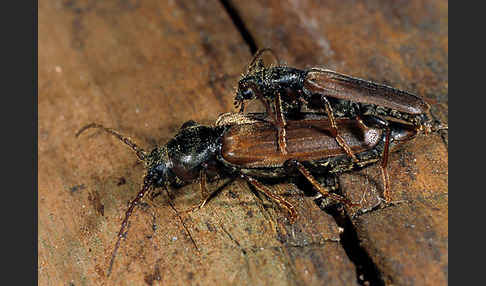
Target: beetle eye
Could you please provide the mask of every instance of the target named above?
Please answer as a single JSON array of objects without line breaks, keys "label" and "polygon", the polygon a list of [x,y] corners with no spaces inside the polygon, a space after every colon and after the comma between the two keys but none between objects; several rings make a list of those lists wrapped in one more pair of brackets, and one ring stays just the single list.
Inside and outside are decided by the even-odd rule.
[{"label": "beetle eye", "polygon": [[254,97],[254,92],[252,88],[249,87],[247,88],[242,91],[242,95],[244,99],[253,99]]}]

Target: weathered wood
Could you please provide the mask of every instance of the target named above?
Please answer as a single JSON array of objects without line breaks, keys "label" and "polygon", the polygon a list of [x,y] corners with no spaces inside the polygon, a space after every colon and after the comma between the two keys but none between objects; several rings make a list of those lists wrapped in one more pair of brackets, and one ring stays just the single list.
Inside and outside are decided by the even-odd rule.
[{"label": "weathered wood", "polygon": [[[433,117],[447,123],[448,81],[448,1],[426,1],[418,0],[405,2],[373,0],[364,2],[348,1],[275,1],[233,2],[236,9],[259,47],[271,47],[285,61],[290,65],[303,68],[319,65],[341,72],[408,90],[433,101],[432,108]],[[392,200],[407,202],[365,215],[353,221],[362,245],[372,260],[385,283],[400,285],[438,285],[447,283],[448,269],[448,167],[447,134],[422,136],[404,146],[401,151],[391,155],[389,166]],[[362,171],[343,175],[341,179],[341,186],[347,197],[356,202],[363,198],[365,205],[371,206],[376,203],[376,194],[383,191],[379,168],[369,168]]]},{"label": "weathered wood", "polygon": [[206,124],[213,123],[219,113],[232,111],[234,86],[252,55],[222,6],[216,1],[39,1],[38,34],[39,157],[38,166],[39,196],[38,276],[40,285],[176,285],[197,284],[204,285],[225,284],[248,285],[319,285],[326,281],[326,285],[357,284],[355,267],[339,243],[339,229],[331,216],[323,212],[291,184],[281,184],[274,187],[273,191],[286,195],[301,215],[294,225],[289,224],[283,211],[266,199],[252,193],[245,182],[235,181],[227,186],[201,210],[184,216],[179,212],[199,202],[200,196],[198,183],[170,192],[172,199],[163,191],[152,199],[147,197],[131,218],[127,238],[123,240],[111,276],[105,276],[109,260],[127,203],[141,187],[144,170],[134,154],[112,137],[96,131],[87,132],[77,139],[73,136],[85,123],[98,122],[130,136],[146,150],[166,142],[186,120],[192,119]]}]

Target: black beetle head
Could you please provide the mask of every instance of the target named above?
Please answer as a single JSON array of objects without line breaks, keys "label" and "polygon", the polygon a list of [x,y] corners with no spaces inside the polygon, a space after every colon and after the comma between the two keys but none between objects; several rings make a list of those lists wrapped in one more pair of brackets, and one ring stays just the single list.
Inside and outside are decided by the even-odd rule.
[{"label": "black beetle head", "polygon": [[147,157],[148,173],[145,179],[152,182],[155,187],[164,187],[175,181],[176,177],[172,170],[173,166],[172,162],[169,158],[167,149],[167,145],[163,147],[154,149]]},{"label": "black beetle head", "polygon": [[260,91],[258,87],[257,79],[253,77],[244,77],[239,81],[238,86],[237,94],[235,98],[235,105],[236,105],[240,104],[246,100],[252,100],[257,98],[257,94],[261,92]]}]

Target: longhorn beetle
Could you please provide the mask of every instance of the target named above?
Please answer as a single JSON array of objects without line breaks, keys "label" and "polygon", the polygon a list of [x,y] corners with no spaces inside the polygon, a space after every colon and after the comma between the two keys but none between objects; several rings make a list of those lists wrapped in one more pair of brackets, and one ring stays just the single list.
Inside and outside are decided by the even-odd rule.
[{"label": "longhorn beetle", "polygon": [[308,108],[325,112],[329,118],[331,134],[346,153],[356,162],[358,161],[354,153],[343,138],[335,118],[345,117],[359,119],[367,116],[367,121],[384,128],[388,125],[389,120],[411,125],[415,128],[426,133],[439,129],[445,129],[441,124],[431,122],[427,114],[431,107],[423,99],[411,93],[381,84],[353,77],[330,70],[316,67],[304,70],[277,64],[276,66],[265,67],[263,63],[263,56],[265,52],[271,53],[278,63],[279,59],[271,49],[262,49],[257,52],[248,66],[246,72],[239,81],[235,99],[235,106],[243,113],[245,106],[245,101],[257,99],[263,103],[272,121],[278,132],[278,147],[283,154],[287,153],[287,119],[298,118],[303,103]]},{"label": "longhorn beetle", "polygon": [[340,135],[355,155],[357,162],[353,162],[329,132],[331,121],[321,114],[304,114],[300,120],[290,120],[287,125],[287,154],[282,154],[276,147],[273,125],[264,119],[265,114],[224,114],[219,117],[214,126],[201,125],[193,121],[185,122],[176,135],[163,146],[154,148],[151,152],[146,152],[129,138],[112,129],[96,123],[87,124],[77,132],[76,137],[88,129],[96,128],[113,135],[133,150],[139,159],[145,163],[146,172],[141,189],[129,204],[119,230],[107,273],[110,275],[116,255],[129,220],[136,206],[151,188],[178,186],[192,183],[198,179],[203,200],[190,210],[203,207],[211,195],[206,191],[206,175],[219,174],[234,178],[241,178],[275,202],[289,213],[290,222],[294,222],[298,215],[294,207],[282,197],[271,192],[269,188],[259,182],[256,178],[283,178],[291,176],[304,176],[324,199],[350,207],[358,205],[333,192],[328,188],[318,183],[313,174],[322,176],[333,175],[353,170],[357,167],[365,167],[382,159],[382,168],[386,167],[386,161],[381,157],[387,150],[415,137],[417,133],[416,129],[407,128],[402,125],[391,125],[385,129],[363,126],[362,121],[347,119],[335,119],[340,126]]}]

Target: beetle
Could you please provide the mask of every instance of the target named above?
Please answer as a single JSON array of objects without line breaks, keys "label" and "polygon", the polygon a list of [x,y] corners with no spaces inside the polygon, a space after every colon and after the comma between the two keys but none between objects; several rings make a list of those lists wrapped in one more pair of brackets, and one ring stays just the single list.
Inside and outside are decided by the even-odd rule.
[{"label": "beetle", "polygon": [[382,155],[385,151],[413,138],[417,135],[417,130],[391,126],[387,131],[383,129],[363,126],[362,122],[349,119],[336,119],[341,127],[341,135],[354,153],[359,162],[353,162],[336,142],[328,130],[331,124],[327,117],[321,114],[305,114],[301,119],[288,122],[288,153],[284,155],[276,147],[273,126],[266,119],[264,114],[227,114],[220,115],[214,126],[201,125],[193,121],[184,123],[176,135],[163,146],[154,148],[151,152],[147,152],[138,146],[134,141],[115,130],[96,123],[92,123],[83,127],[76,133],[76,137],[87,130],[93,128],[100,129],[116,137],[134,151],[139,159],[145,163],[146,171],[141,189],[129,204],[120,228],[110,262],[108,273],[110,275],[116,254],[130,217],[136,206],[151,188],[178,186],[191,183],[199,179],[203,200],[192,209],[203,207],[210,196],[206,189],[206,176],[218,173],[231,177],[244,179],[257,190],[263,193],[289,213],[290,222],[294,222],[298,214],[293,206],[282,197],[273,193],[256,178],[283,178],[291,176],[304,176],[320,194],[326,199],[349,206],[357,206],[344,197],[332,192],[326,187],[318,183],[313,174],[325,176],[349,171],[359,167],[364,167],[383,159]]},{"label": "beetle", "polygon": [[411,93],[385,85],[339,73],[331,70],[317,67],[303,70],[283,65],[265,67],[263,63],[263,54],[267,52],[272,54],[278,63],[278,58],[271,49],[262,49],[257,52],[248,66],[245,74],[240,78],[235,98],[235,106],[243,113],[245,106],[245,101],[258,99],[264,104],[265,108],[278,132],[278,147],[284,155],[287,151],[286,134],[287,118],[298,118],[303,104],[310,109],[325,111],[331,124],[330,131],[332,135],[347,154],[357,163],[357,158],[343,139],[335,119],[337,117],[357,118],[364,117],[372,117],[372,121],[382,127],[386,127],[389,121],[393,121],[411,125],[415,128],[426,133],[434,131],[439,124],[433,122],[427,115],[431,106],[421,98]]}]

